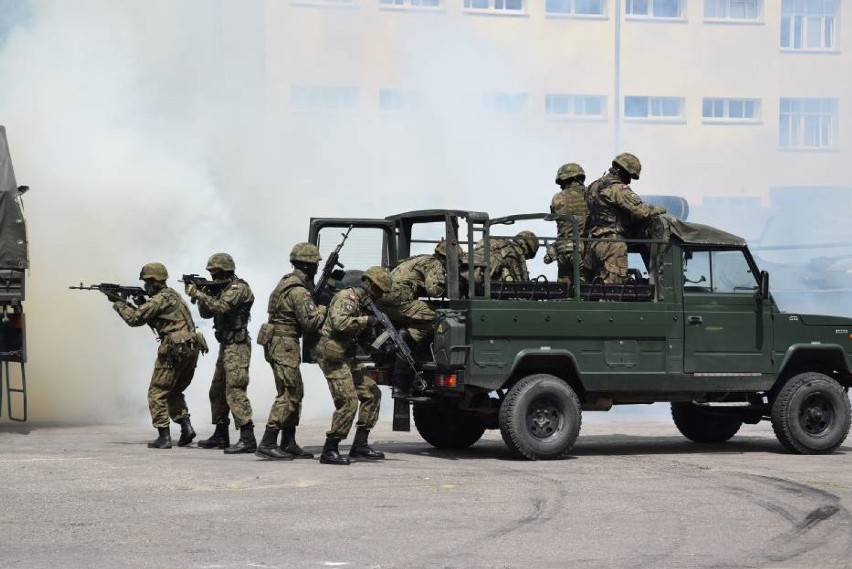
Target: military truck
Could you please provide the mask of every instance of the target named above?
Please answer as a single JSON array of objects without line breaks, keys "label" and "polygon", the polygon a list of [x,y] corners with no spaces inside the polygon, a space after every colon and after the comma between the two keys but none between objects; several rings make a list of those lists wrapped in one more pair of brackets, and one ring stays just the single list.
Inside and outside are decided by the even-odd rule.
[{"label": "military truck", "polygon": [[[328,252],[339,240],[340,229],[353,228],[347,267],[381,263],[390,268],[415,253],[428,253],[441,238],[458,247],[447,247],[447,288],[445,297],[425,299],[437,310],[433,339],[425,345],[415,346],[418,385],[411,397],[395,400],[394,429],[406,429],[412,409],[415,427],[426,441],[437,448],[461,449],[476,443],[487,429],[499,429],[508,449],[530,460],[566,457],[579,436],[582,411],[606,411],[618,405],[670,402],[673,421],[684,437],[699,443],[722,443],[732,438],[744,424],[770,420],[778,439],[791,453],[831,453],[844,442],[850,427],[849,387],[852,382],[852,319],[781,312],[770,294],[770,275],[757,266],[744,239],[714,228],[663,215],[642,234],[647,238],[627,240],[631,265],[626,283],[618,285],[581,281],[579,271],[582,249],[592,240],[579,237],[574,218],[573,252],[575,277],[571,285],[541,276],[527,282],[475,281],[477,265],[489,275],[491,238],[511,236],[506,226],[556,221],[551,214],[526,214],[492,218],[483,212],[455,210],[410,211],[380,219],[315,218],[310,221],[309,240]],[[389,384],[394,358],[381,349],[362,354],[369,374],[380,384]],[[483,241],[485,257],[473,255],[476,241]],[[555,238],[539,237],[545,246]]]}]

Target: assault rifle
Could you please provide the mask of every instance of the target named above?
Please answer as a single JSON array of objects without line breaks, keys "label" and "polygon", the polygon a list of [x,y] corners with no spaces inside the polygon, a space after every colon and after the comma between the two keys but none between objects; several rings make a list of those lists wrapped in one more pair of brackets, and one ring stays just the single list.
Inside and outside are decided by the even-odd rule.
[{"label": "assault rifle", "polygon": [[69,286],[68,289],[81,290],[97,290],[112,298],[119,298],[126,303],[131,297],[139,305],[144,304],[147,300],[148,295],[143,288],[136,286],[127,286],[111,283],[101,283],[93,285],[84,286],[82,281],[79,286]]},{"label": "assault rifle", "polygon": [[[183,274],[179,282],[185,283],[192,283],[200,290],[206,294],[215,295],[231,281],[224,280],[209,280],[198,274]],[[197,301],[195,297],[190,300],[193,304]]]},{"label": "assault rifle", "polygon": [[345,233],[341,234],[343,239],[336,247],[328,257],[324,265],[321,273],[312,292],[312,295],[315,301],[319,302],[321,294],[323,293],[329,279],[333,276],[336,278],[343,278],[343,273],[344,265],[339,262],[339,254],[354,225],[350,225]]},{"label": "assault rifle", "polygon": [[410,348],[403,337],[387,315],[381,309],[380,310],[369,296],[363,302],[364,306],[371,314],[377,318],[384,331],[372,345],[374,349],[379,349],[383,344],[389,340],[392,342],[395,352],[402,357],[415,373],[414,385],[416,389],[421,389],[425,387],[425,383],[420,376],[422,375],[422,371],[418,370],[416,361]]}]

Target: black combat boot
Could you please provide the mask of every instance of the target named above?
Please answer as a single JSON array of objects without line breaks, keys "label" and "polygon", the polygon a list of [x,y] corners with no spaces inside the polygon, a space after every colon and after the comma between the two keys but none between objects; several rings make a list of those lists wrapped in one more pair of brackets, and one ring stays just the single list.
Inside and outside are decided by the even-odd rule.
[{"label": "black combat boot", "polygon": [[385,458],[384,453],[374,450],[368,443],[369,430],[364,427],[358,427],[349,454],[350,457],[355,458],[361,458],[371,460],[381,460]]},{"label": "black combat boot", "polygon": [[267,459],[280,460],[291,460],[294,458],[285,453],[278,446],[277,440],[279,429],[267,426],[262,439],[255,452],[256,456]]},{"label": "black combat boot", "polygon": [[178,421],[181,428],[181,435],[178,442],[178,446],[180,447],[189,445],[195,437],[196,433],[193,428],[190,421],[189,417],[184,417]]},{"label": "black combat boot", "polygon": [[350,459],[340,455],[338,449],[339,440],[327,437],[326,441],[319,459],[320,463],[325,464],[346,465],[350,465]]},{"label": "black combat boot", "polygon": [[240,427],[240,438],[234,445],[224,449],[224,454],[231,454],[252,453],[257,450],[257,443],[254,434],[254,426],[252,422],[249,422]]},{"label": "black combat boot", "polygon": [[159,434],[158,438],[148,443],[147,448],[168,449],[172,449],[172,442],[170,434],[169,427],[158,427]]},{"label": "black combat boot", "polygon": [[282,428],[281,450],[286,454],[292,458],[298,458],[313,459],[315,455],[301,448],[296,442],[295,438],[296,428],[295,426]]},{"label": "black combat boot", "polygon": [[216,424],[214,434],[209,439],[201,440],[197,443],[199,448],[212,449],[223,449],[229,447],[229,434],[228,427],[230,423],[230,420],[224,420],[226,421]]}]

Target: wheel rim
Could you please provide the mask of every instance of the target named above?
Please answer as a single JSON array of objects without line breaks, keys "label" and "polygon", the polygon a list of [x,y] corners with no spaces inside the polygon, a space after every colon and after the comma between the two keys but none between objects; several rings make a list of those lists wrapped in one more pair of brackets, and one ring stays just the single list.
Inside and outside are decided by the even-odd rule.
[{"label": "wheel rim", "polygon": [[833,423],[835,414],[833,405],[829,398],[821,393],[816,393],[809,395],[803,402],[799,414],[799,423],[803,431],[812,436],[817,436],[822,434],[829,430]]},{"label": "wheel rim", "polygon": [[561,416],[558,407],[552,400],[544,398],[540,398],[533,401],[529,408],[526,416],[526,420],[528,431],[535,437],[539,439],[545,439],[550,437],[557,433],[561,425]]}]

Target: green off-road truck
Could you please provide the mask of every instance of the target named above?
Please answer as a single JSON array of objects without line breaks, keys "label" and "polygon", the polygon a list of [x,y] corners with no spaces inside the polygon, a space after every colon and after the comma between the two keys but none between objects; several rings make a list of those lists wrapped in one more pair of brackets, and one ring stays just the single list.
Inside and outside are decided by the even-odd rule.
[{"label": "green off-road truck", "polygon": [[[627,241],[631,267],[625,284],[582,283],[576,267],[572,286],[540,276],[528,282],[476,281],[476,268],[491,266],[490,239],[509,236],[536,223],[555,229],[554,215],[528,214],[491,219],[483,212],[448,210],[413,211],[380,219],[311,219],[309,237],[327,255],[340,240],[340,233],[352,226],[350,238],[340,255],[341,265],[354,270],[381,263],[388,268],[416,253],[430,253],[440,238],[461,247],[447,247],[447,289],[445,297],[424,299],[438,311],[432,340],[414,348],[417,371],[416,389],[409,398],[395,400],[394,429],[408,429],[410,407],[420,436],[437,448],[464,448],[476,443],[487,429],[499,428],[507,447],[528,459],[557,459],[569,453],[579,433],[582,411],[606,411],[617,405],[669,402],[674,423],[684,436],[699,443],[723,443],[735,435],[742,424],[770,420],[781,444],[794,453],[829,453],[841,446],[850,428],[849,386],[852,382],[852,318],[781,312],[770,294],[769,274],[759,269],[743,239],[714,228],[662,216],[646,231],[648,238]],[[385,349],[363,354],[369,374],[381,384],[390,384],[394,356]],[[564,218],[574,224],[573,256],[577,268],[589,240],[580,238],[573,218]],[[474,253],[474,243],[484,241],[485,253]],[[553,237],[538,237],[545,246]]]}]

